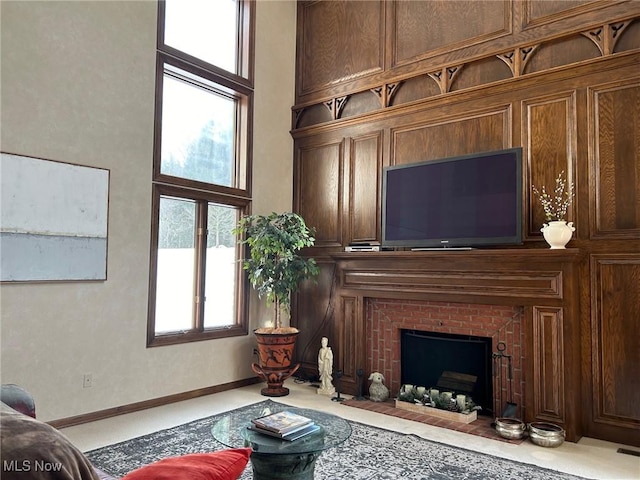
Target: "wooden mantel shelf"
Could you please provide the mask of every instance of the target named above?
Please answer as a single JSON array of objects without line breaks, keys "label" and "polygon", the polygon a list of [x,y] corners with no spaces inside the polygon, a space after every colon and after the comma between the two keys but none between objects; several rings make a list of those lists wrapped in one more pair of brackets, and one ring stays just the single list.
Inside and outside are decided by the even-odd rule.
[{"label": "wooden mantel shelf", "polygon": [[562,280],[567,267],[579,261],[583,257],[578,249],[551,250],[547,249],[451,250],[437,251],[350,252],[331,255],[338,263],[338,284],[342,290],[354,293],[358,292],[367,297],[377,297],[457,301],[461,302],[520,305],[537,305],[543,298],[548,305],[560,305],[566,292]]},{"label": "wooden mantel shelf", "polygon": [[515,305],[524,307],[525,361],[523,376],[525,385],[524,421],[547,421],[561,425],[567,431],[567,440],[577,441],[581,435],[580,368],[580,323],[578,277],[580,262],[584,257],[579,249],[565,249],[559,250],[519,248],[512,249],[364,252],[337,253],[331,256],[336,262],[336,297],[335,324],[340,326],[338,351],[349,353],[342,361],[344,392],[354,393],[357,385],[356,367],[366,364],[367,343],[365,298],[385,298],[487,304]]}]

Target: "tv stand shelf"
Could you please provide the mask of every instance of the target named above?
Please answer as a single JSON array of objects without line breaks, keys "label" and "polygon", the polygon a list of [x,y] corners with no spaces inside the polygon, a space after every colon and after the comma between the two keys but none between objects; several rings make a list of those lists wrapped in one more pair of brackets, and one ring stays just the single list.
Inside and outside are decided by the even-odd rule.
[{"label": "tv stand shelf", "polygon": [[413,248],[410,250],[414,252],[419,251],[466,251],[473,250],[473,248],[471,247],[416,247],[418,248]]},{"label": "tv stand shelf", "polygon": [[336,261],[335,323],[342,331],[337,349],[348,357],[340,361],[345,366],[342,379],[345,392],[355,394],[357,386],[357,369],[367,365],[366,298],[381,298],[520,306],[524,308],[525,349],[526,355],[523,377],[525,386],[524,421],[548,421],[561,425],[566,431],[568,441],[576,441],[581,437],[580,364],[580,322],[578,280],[578,270],[584,255],[577,249],[552,250],[548,249],[515,248],[460,251],[398,251],[338,253],[331,256]]}]

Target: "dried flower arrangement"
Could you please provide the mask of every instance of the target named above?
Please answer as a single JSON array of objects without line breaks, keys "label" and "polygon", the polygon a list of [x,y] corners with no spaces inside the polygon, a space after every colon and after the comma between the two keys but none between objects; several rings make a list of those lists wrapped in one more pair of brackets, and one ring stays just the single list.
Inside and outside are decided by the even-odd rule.
[{"label": "dried flower arrangement", "polygon": [[548,193],[544,185],[539,191],[534,184],[532,187],[533,191],[539,198],[544,210],[547,221],[564,221],[568,208],[571,204],[574,196],[574,187],[573,183],[567,181],[564,177],[564,171],[562,171],[555,180],[555,188],[552,194]]}]

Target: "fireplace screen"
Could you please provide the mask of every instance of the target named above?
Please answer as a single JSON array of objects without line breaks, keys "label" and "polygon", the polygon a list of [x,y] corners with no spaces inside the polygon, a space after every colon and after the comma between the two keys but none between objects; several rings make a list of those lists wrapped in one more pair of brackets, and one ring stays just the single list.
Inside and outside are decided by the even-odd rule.
[{"label": "fireplace screen", "polygon": [[[410,330],[401,330],[401,384],[410,384],[443,389],[470,395],[476,404],[483,408],[478,413],[486,415],[493,415],[492,354],[492,339],[488,337],[469,336]],[[468,380],[475,377],[475,382]]]}]

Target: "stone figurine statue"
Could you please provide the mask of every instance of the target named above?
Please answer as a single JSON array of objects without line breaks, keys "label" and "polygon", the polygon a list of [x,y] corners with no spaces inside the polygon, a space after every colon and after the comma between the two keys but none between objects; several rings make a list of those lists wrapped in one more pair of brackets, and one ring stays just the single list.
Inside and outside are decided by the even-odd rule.
[{"label": "stone figurine statue", "polygon": [[321,384],[317,392],[319,394],[327,395],[331,396],[335,393],[335,389],[332,383],[333,377],[332,378],[333,364],[333,353],[331,347],[328,346],[328,337],[322,337],[321,342],[321,347],[318,354],[318,361],[319,377]]},{"label": "stone figurine statue", "polygon": [[369,399],[375,402],[384,402],[389,398],[390,394],[388,388],[384,384],[385,379],[382,373],[378,372],[372,372],[368,379],[372,382],[369,388]]}]

